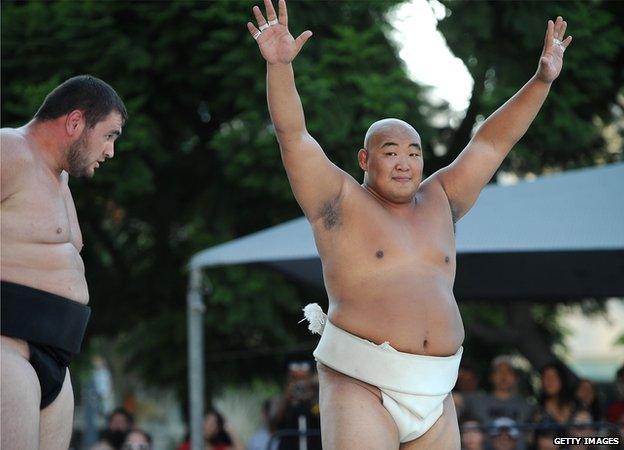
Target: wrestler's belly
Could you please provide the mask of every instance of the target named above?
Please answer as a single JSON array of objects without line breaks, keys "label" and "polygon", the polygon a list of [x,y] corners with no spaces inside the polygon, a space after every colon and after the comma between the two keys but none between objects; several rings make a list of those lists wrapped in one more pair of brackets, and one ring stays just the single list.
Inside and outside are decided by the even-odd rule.
[{"label": "wrestler's belly", "polygon": [[84,304],[88,303],[89,298],[88,289],[84,273],[84,264],[76,247],[70,243],[43,244],[39,243],[13,243],[3,242],[1,249],[1,271],[0,276],[3,280],[21,284],[53,293]]},{"label": "wrestler's belly", "polygon": [[444,273],[423,272],[411,273],[384,274],[381,279],[373,275],[363,279],[358,283],[342,282],[339,289],[327,285],[330,299],[329,318],[336,325],[351,333],[379,344],[387,340],[395,349],[403,352],[435,356],[448,356],[456,353],[464,338],[464,330],[459,311],[452,290],[452,283]]}]

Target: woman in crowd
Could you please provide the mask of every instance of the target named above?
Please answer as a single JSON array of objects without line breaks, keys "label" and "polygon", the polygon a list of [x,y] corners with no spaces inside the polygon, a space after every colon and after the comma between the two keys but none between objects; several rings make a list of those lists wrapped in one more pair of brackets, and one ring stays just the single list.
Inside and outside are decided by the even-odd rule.
[{"label": "woman in crowd", "polygon": [[575,398],[577,409],[584,409],[589,411],[592,417],[593,421],[601,421],[603,416],[602,412],[602,408],[593,383],[587,379],[580,379],[576,387],[575,394]]},{"label": "woman in crowd", "polygon": [[569,383],[562,368],[558,363],[545,365],[541,370],[541,390],[537,408],[533,420],[537,422],[550,419],[560,424],[568,423],[574,411],[574,404]]},{"label": "woman in crowd", "polygon": [[[205,450],[245,450],[242,442],[231,428],[227,424],[222,414],[214,408],[208,408],[204,416],[203,428],[205,443]],[[188,435],[186,439],[176,450],[190,450],[190,439]]]},{"label": "woman in crowd", "polygon": [[205,415],[204,422],[204,435],[206,443],[206,450],[244,450],[244,446],[238,437],[230,427],[226,423],[223,415],[213,408],[210,408]]}]

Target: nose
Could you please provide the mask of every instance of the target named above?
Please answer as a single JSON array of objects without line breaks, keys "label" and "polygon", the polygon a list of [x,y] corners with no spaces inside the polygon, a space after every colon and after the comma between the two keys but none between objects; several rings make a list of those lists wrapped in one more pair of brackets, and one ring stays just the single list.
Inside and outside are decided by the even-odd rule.
[{"label": "nose", "polygon": [[107,146],[104,152],[104,154],[108,159],[113,158],[114,154],[114,144],[112,143],[111,142],[110,146]]},{"label": "nose", "polygon": [[400,156],[396,164],[396,169],[402,171],[409,171],[410,167],[409,164],[408,157],[404,156]]}]

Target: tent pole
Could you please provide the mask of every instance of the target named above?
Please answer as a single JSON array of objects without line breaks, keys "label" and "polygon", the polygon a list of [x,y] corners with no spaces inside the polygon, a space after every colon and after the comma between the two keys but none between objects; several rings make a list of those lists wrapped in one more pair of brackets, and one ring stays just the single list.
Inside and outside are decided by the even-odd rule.
[{"label": "tent pole", "polygon": [[188,349],[189,398],[190,412],[189,417],[191,436],[191,450],[204,450],[203,426],[204,404],[204,342],[203,315],[206,309],[202,298],[202,274],[200,268],[192,268],[189,277],[187,296],[187,315]]}]

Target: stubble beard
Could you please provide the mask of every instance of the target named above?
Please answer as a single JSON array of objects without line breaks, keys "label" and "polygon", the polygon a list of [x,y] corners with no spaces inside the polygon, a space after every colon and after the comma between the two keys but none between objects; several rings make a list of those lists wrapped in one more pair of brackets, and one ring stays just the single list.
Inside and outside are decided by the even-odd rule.
[{"label": "stubble beard", "polygon": [[70,175],[76,177],[93,177],[93,172],[88,172],[89,163],[87,160],[87,146],[86,131],[83,131],[78,140],[71,144],[68,151],[67,160],[67,170]]}]

